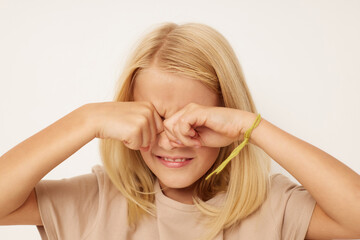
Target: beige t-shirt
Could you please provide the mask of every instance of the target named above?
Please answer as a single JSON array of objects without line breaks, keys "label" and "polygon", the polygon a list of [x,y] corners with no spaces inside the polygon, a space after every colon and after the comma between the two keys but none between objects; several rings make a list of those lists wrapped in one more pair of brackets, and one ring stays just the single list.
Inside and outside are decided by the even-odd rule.
[{"label": "beige t-shirt", "polygon": [[[36,186],[36,192],[38,200],[38,204],[43,226],[37,226],[42,239],[80,240],[121,240],[125,239],[142,240],[146,239],[157,240],[189,240],[201,236],[206,232],[201,220],[203,216],[194,205],[184,204],[171,199],[164,195],[160,189],[158,181],[155,182],[157,217],[148,216],[139,223],[135,232],[129,231],[127,225],[127,206],[126,199],[112,184],[106,173],[101,165],[95,165],[92,169],[92,173],[61,180],[42,180]],[[224,239],[228,240],[243,239],[260,240],[267,239],[304,240],[309,223],[316,203],[307,190],[291,181],[285,176],[281,174],[273,174],[271,178],[271,192],[261,207],[233,229],[223,231],[217,235],[216,240]],[[209,200],[209,203],[217,205],[224,199],[224,193]]]}]

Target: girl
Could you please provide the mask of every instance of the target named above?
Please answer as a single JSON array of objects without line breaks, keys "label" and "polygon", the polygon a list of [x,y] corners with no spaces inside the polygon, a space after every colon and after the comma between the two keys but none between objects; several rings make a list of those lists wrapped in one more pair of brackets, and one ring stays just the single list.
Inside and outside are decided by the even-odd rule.
[{"label": "girl", "polygon": [[[360,176],[332,156],[274,126],[258,114],[246,83],[239,63],[231,47],[221,34],[206,25],[192,23],[181,25],[166,23],[156,28],[145,36],[131,55],[120,78],[120,87],[113,102],[91,103],[82,106],[18,145],[2,156],[0,160],[0,185],[2,193],[0,199],[0,223],[4,225],[15,224],[36,224],[43,239],[296,239],[356,238],[360,236]],[[41,180],[46,174],[95,137],[101,139],[100,146],[103,165],[93,166],[92,173],[62,180]],[[303,186],[298,186],[281,174],[270,175],[270,158],[275,160],[299,181]],[[242,151],[233,154],[227,158],[234,149]]]}]

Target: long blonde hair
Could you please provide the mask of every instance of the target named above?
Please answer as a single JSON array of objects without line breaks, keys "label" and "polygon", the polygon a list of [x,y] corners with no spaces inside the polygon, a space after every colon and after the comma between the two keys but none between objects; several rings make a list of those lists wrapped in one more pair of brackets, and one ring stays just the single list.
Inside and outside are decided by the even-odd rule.
[{"label": "long blonde hair", "polygon": [[[222,102],[223,106],[257,113],[254,103],[244,77],[241,67],[233,50],[227,40],[218,32],[207,25],[196,23],[190,23],[179,25],[172,23],[163,23],[148,32],[137,44],[127,61],[119,80],[114,101],[133,101],[133,82],[138,72],[149,67],[154,64],[164,72],[176,74],[198,80],[218,94]],[[260,207],[268,195],[270,168],[270,157],[255,145],[249,144],[244,147],[238,156],[233,159],[220,174],[212,176],[207,182],[204,178],[221,164],[221,163],[240,142],[236,141],[231,145],[221,148],[218,156],[214,164],[203,177],[196,182],[193,199],[195,204],[201,212],[207,216],[209,232],[203,239],[213,239],[221,230],[233,227]],[[128,219],[129,227],[134,227],[144,215],[149,214],[156,216],[154,185],[156,177],[145,164],[139,151],[126,148],[122,142],[114,139],[100,139],[100,151],[105,170],[114,185],[128,199]],[[205,201],[220,193],[225,193],[225,198],[222,206],[212,206]]]}]

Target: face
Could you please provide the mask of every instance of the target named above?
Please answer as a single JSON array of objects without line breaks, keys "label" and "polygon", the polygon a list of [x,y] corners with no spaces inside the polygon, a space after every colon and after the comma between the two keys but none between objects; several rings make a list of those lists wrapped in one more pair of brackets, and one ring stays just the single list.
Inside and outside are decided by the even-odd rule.
[{"label": "face", "polygon": [[[219,97],[199,81],[163,72],[155,67],[141,70],[135,79],[134,92],[134,101],[147,101],[152,103],[159,115],[165,119],[169,118],[175,113],[190,103],[195,103],[208,106],[220,106]],[[141,154],[146,164],[157,177],[161,186],[175,189],[191,187],[194,183],[208,171],[215,161],[219,153],[220,148],[200,147],[201,148],[185,147],[174,147],[172,146],[164,131],[156,135],[158,136],[148,152],[141,151]],[[192,158],[186,165],[176,168],[171,168],[164,165],[159,157],[165,156],[170,157]]]}]

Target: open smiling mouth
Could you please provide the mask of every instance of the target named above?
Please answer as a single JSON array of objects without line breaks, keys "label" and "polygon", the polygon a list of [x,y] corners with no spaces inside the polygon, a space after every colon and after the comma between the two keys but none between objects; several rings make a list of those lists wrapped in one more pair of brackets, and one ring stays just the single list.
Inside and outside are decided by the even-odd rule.
[{"label": "open smiling mouth", "polygon": [[159,159],[161,163],[167,167],[172,168],[179,168],[184,166],[190,163],[193,158],[180,158],[182,157],[177,158],[173,158],[158,156],[156,154],[157,159]]}]

